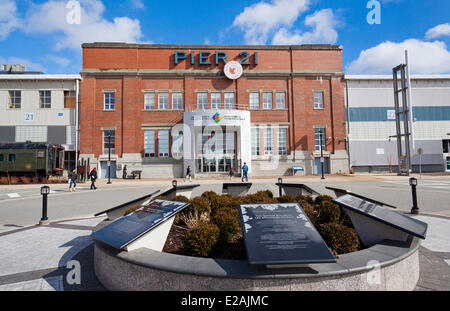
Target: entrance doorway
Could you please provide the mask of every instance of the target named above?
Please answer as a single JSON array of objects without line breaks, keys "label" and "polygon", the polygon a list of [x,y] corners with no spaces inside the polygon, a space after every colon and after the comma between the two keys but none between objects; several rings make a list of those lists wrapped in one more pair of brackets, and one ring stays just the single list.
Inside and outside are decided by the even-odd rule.
[{"label": "entrance doorway", "polygon": [[[101,178],[103,179],[107,179],[109,178],[108,173],[108,162],[104,161],[102,161],[101,164]],[[116,169],[116,162],[112,161],[111,162],[111,169],[110,167],[111,174],[111,178],[113,179],[117,178]]]}]

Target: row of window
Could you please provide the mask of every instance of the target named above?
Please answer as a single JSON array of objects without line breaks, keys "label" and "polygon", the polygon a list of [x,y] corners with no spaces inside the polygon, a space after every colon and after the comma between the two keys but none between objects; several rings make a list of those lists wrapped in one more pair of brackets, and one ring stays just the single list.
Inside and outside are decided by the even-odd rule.
[{"label": "row of window", "polygon": [[[216,109],[236,109],[235,93],[229,92],[223,93],[223,99],[221,92],[212,92],[210,97],[208,92],[197,92],[197,107],[199,110]],[[261,101],[261,92],[250,92],[249,95],[250,110],[267,109],[286,109],[286,92],[275,92],[275,107],[274,104],[274,96],[273,92],[262,92],[262,101]],[[160,92],[156,93],[152,92],[148,92],[144,94],[144,110],[169,110],[169,92]],[[115,92],[104,92],[104,109],[110,111],[115,110]],[[183,93],[175,92],[172,95],[172,110],[183,110]],[[314,91],[314,109],[324,109],[323,95],[323,91]]]},{"label": "row of window", "polygon": [[[22,91],[18,90],[12,90],[14,91],[9,91],[8,106],[9,109],[20,109],[22,105]],[[51,108],[52,104],[52,97],[51,95],[52,91],[48,90],[39,91],[39,107],[43,109],[47,109]],[[75,108],[76,104],[76,91],[64,91],[64,108]]]},{"label": "row of window", "polygon": [[[274,147],[274,128],[264,128],[263,132],[264,134],[264,149],[263,153],[262,153],[260,144],[261,140],[260,134],[261,132],[259,128],[252,128],[251,133],[251,144],[252,156],[258,156],[262,154],[266,155],[274,155],[275,148]],[[287,128],[278,128],[278,155],[287,155]]]}]

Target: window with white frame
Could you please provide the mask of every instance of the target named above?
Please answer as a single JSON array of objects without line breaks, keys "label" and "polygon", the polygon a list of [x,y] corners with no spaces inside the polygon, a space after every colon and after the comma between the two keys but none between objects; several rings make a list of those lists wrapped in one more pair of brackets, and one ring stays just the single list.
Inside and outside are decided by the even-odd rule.
[{"label": "window with white frame", "polygon": [[266,92],[264,93],[263,94],[263,109],[272,109],[273,107],[273,94],[271,93]]},{"label": "window with white frame", "polygon": [[169,157],[169,131],[167,130],[159,130],[158,133],[158,153],[159,157]]},{"label": "window with white frame", "polygon": [[11,109],[20,109],[21,107],[21,91],[14,90],[16,91],[9,91],[9,103],[8,107]]},{"label": "window with white frame", "polygon": [[108,154],[110,149],[111,154],[115,154],[115,130],[104,130],[103,133],[104,133],[103,138],[104,143],[103,146],[104,146],[103,151],[104,154]]},{"label": "window with white frame", "polygon": [[250,109],[256,109],[254,110],[260,109],[260,96],[259,92],[250,92],[249,99],[250,105]]},{"label": "window with white frame", "polygon": [[260,129],[258,128],[252,128],[251,131],[251,146],[252,156],[258,156],[261,154],[260,151]]},{"label": "window with white frame", "polygon": [[183,110],[183,94],[179,92],[172,94],[172,109],[175,110]]},{"label": "window with white frame", "polygon": [[267,155],[273,155],[274,153],[273,134],[273,129],[269,127],[264,129],[264,154]]},{"label": "window with white frame", "polygon": [[162,92],[158,94],[158,109],[161,110],[168,110],[169,108],[169,93],[167,92]]},{"label": "window with white frame", "polygon": [[324,100],[323,91],[314,91],[314,109],[324,109]]},{"label": "window with white frame", "polygon": [[279,109],[285,109],[286,107],[286,93],[282,92],[277,92],[276,95],[276,108]]},{"label": "window with white frame", "polygon": [[51,91],[39,91],[40,97],[40,108],[47,109],[51,108]]},{"label": "window with white frame", "polygon": [[144,96],[144,109],[147,110],[154,110],[156,109],[155,102],[155,93],[145,93]]},{"label": "window with white frame", "polygon": [[222,99],[221,101],[222,94],[217,92],[213,92],[212,94],[211,92],[211,109],[221,109],[221,105]]},{"label": "window with white frame", "polygon": [[279,128],[278,131],[278,154],[281,155],[287,155],[287,129],[285,128]]},{"label": "window with white frame", "polygon": [[224,93],[224,97],[225,109],[234,109],[235,107],[235,95],[234,93],[226,92],[228,93]]},{"label": "window with white frame", "polygon": [[175,158],[179,158],[183,157],[183,132],[177,131],[172,131],[172,157]]},{"label": "window with white frame", "polygon": [[104,95],[104,110],[115,110],[115,92],[105,92]]},{"label": "window with white frame", "polygon": [[204,110],[208,109],[208,93],[206,92],[201,92],[197,94],[197,99],[198,109]]},{"label": "window with white frame", "polygon": [[156,156],[155,151],[155,131],[153,130],[145,130],[144,133],[144,157],[147,158],[152,158]]},{"label": "window with white frame", "polygon": [[315,128],[315,150],[318,151],[322,151],[320,150],[326,151],[326,129],[324,128]]}]

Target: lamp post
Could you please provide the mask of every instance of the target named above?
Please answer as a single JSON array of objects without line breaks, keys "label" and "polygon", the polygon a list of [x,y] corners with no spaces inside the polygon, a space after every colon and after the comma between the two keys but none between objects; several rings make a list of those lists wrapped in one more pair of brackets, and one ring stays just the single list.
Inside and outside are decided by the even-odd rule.
[{"label": "lamp post", "polygon": [[111,151],[111,133],[112,132],[108,131],[108,180],[107,184],[111,184]]},{"label": "lamp post", "polygon": [[282,178],[278,178],[279,190],[279,197],[283,196],[282,195],[282,186],[283,180]]},{"label": "lamp post", "polygon": [[40,221],[39,225],[45,225],[48,223],[47,210],[47,197],[50,192],[50,187],[48,186],[44,186],[42,187],[41,188],[41,195],[43,196],[42,211],[42,217]]},{"label": "lamp post", "polygon": [[416,188],[418,183],[416,178],[410,178],[409,182],[412,189],[412,194],[413,206],[411,210],[411,214],[417,215],[419,214],[419,210],[417,200],[417,193]]},{"label": "lamp post", "polygon": [[322,141],[323,130],[321,129],[319,133],[320,141],[321,158],[320,160],[321,162],[321,166],[322,176],[321,178],[322,180],[325,179],[324,174],[324,165],[323,148],[323,139]]}]

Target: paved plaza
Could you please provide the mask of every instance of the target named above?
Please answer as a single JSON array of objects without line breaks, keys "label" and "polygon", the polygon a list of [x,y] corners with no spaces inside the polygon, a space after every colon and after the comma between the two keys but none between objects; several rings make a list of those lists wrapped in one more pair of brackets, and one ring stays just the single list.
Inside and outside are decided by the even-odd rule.
[{"label": "paved plaza", "polygon": [[[39,193],[40,185],[14,186],[0,186],[0,272],[0,291],[38,291],[105,290],[96,278],[93,269],[93,242],[90,235],[95,226],[106,217],[93,217],[96,213],[160,189],[168,189],[171,184],[170,180],[140,180],[133,181],[113,180],[112,186],[100,181],[98,191],[90,191],[87,184],[82,184],[76,193],[69,193],[66,185],[50,185],[53,191],[49,198],[49,206],[48,215],[52,224],[42,227],[37,226],[41,216],[41,197]],[[422,242],[419,255],[421,274],[416,289],[422,291],[430,290],[435,291],[450,290],[450,176],[423,176],[419,181],[418,193],[421,215],[416,218],[429,224],[426,240]],[[400,212],[409,212],[411,208],[411,193],[407,178],[402,178],[395,176],[330,176],[323,182],[316,176],[301,178],[285,178],[286,182],[304,183],[321,193],[333,194],[324,188],[327,186],[345,188],[398,207]],[[210,190],[222,193],[221,183],[230,181],[226,179],[206,180],[201,179],[193,182],[202,185],[193,191],[193,196],[199,195],[205,191]],[[254,179],[251,192],[268,189],[277,194],[276,179]],[[70,281],[71,261],[79,261],[81,269],[81,284],[74,284]]]}]

